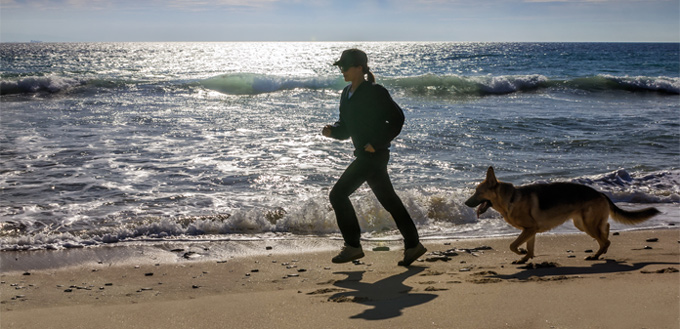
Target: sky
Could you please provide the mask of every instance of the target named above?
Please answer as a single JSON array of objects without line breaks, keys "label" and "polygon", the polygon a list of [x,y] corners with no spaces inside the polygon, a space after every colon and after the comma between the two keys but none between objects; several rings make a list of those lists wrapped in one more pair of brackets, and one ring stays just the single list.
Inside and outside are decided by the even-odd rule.
[{"label": "sky", "polygon": [[0,0],[0,42],[26,42],[32,40],[52,42],[255,41],[447,41],[470,42],[680,42],[680,0],[367,0],[363,1],[347,0],[70,0]]}]

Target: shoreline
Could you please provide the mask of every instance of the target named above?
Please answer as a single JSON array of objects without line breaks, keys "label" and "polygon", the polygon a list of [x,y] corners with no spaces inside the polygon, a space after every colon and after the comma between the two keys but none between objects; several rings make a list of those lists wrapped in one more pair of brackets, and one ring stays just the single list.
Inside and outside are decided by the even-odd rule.
[{"label": "shoreline", "polygon": [[[311,253],[338,250],[342,245],[342,238],[338,235],[272,235],[257,238],[217,239],[167,239],[136,241],[126,241],[108,244],[51,250],[47,249],[31,250],[12,250],[0,251],[0,274],[15,274],[29,271],[58,270],[88,266],[95,266],[105,264],[109,266],[176,264],[191,262],[203,262],[224,261],[247,257],[257,257],[270,255]],[[421,236],[421,241],[425,244],[435,244],[453,241],[477,241],[507,239],[511,241],[519,235],[519,230],[513,233],[488,236],[455,236],[437,235]],[[382,238],[378,237],[362,238],[363,247],[369,251],[375,247],[387,247],[391,250],[403,250],[402,236],[394,235]],[[610,235],[631,232],[680,230],[673,224],[665,227],[645,228],[632,228],[625,230],[612,230]],[[572,224],[571,231],[562,232],[554,231],[539,233],[536,237],[564,236],[586,234],[578,231]]]},{"label": "shoreline", "polygon": [[[299,252],[298,249],[309,250],[317,250],[317,245],[322,245],[329,250],[339,248],[336,243],[331,243],[327,240],[341,241],[341,234],[335,231],[327,232],[316,232],[312,229],[297,234],[295,228],[291,231],[285,230],[259,231],[244,233],[218,233],[226,222],[209,220],[196,227],[184,222],[181,228],[175,228],[175,221],[168,218],[157,223],[153,221],[136,233],[123,230],[111,235],[101,233],[89,235],[86,228],[82,233],[55,233],[55,236],[39,234],[35,236],[31,235],[9,234],[0,239],[0,264],[14,255],[21,257],[27,263],[34,263],[36,267],[20,268],[25,270],[55,268],[52,254],[62,253],[68,256],[57,261],[68,266],[81,264],[85,261],[113,258],[136,257],[134,253],[125,251],[126,248],[135,249],[141,254],[146,248],[149,252],[158,254],[165,244],[180,247],[191,245],[218,246],[212,253],[213,257],[239,255],[265,254],[261,249],[265,245],[258,245],[256,241],[271,241],[275,244],[280,243],[291,252]],[[422,240],[473,239],[508,237],[516,236],[520,232],[509,225],[496,212],[490,212],[471,222],[449,224],[434,219],[418,228]],[[633,226],[611,221],[611,232],[618,232],[680,228],[680,207],[678,203],[667,204],[645,204],[644,207],[655,207],[662,213],[643,223]],[[364,229],[362,241],[391,243],[403,239],[390,218],[385,227],[365,222],[360,224]],[[544,234],[577,234],[582,233],[568,220],[563,224]],[[641,204],[618,203],[626,209],[642,208]],[[474,210],[465,206],[465,210],[473,217]],[[4,228],[6,233],[14,224],[9,223]],[[315,240],[314,244],[304,244],[303,240]],[[322,224],[337,227],[335,221]],[[110,250],[120,250],[120,257]],[[173,256],[166,255],[172,262]],[[8,270],[0,267],[0,272]],[[248,225],[256,223],[245,221]],[[295,241],[302,243],[299,247]],[[167,235],[165,230],[172,231]]]},{"label": "shoreline", "polygon": [[145,263],[131,261],[91,263],[66,268],[5,272],[0,275],[0,327],[5,328],[259,328],[267,327],[290,328],[602,328],[677,328],[680,318],[680,229],[623,231],[609,237],[613,245],[600,261],[583,260],[597,244],[585,234],[537,235],[536,256],[528,266],[511,264],[520,257],[507,249],[514,237],[474,239],[424,240],[428,253],[408,268],[397,266],[403,251],[389,243],[390,251],[372,251],[379,243],[365,242],[366,256],[356,263],[334,264],[329,261],[341,242],[331,241],[310,252],[277,251],[276,245],[265,254],[219,260],[196,257],[173,262],[148,262],[152,254],[138,254]]}]

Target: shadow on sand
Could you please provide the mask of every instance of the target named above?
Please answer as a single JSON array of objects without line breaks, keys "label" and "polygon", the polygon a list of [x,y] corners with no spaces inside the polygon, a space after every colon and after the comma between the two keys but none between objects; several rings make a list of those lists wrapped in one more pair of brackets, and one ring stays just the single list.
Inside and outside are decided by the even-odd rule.
[{"label": "shadow on sand", "polygon": [[650,265],[680,265],[680,263],[672,262],[646,262],[627,264],[625,262],[607,259],[605,263],[596,263],[590,266],[563,267],[559,266],[553,266],[534,268],[528,268],[511,275],[493,275],[492,277],[503,279],[513,279],[526,280],[532,277],[566,276],[575,275],[600,274],[619,273],[639,270]]},{"label": "shadow on sand", "polygon": [[329,297],[329,301],[341,302],[345,301],[349,301],[374,307],[351,317],[356,318],[370,320],[380,320],[392,318],[400,316],[405,308],[411,307],[429,302],[438,296],[434,294],[409,293],[414,288],[407,286],[403,283],[406,279],[419,273],[426,269],[425,267],[410,267],[405,272],[382,279],[374,283],[369,283],[361,282],[365,271],[347,272],[338,272],[334,273],[347,275],[346,279],[334,282],[335,286],[347,289],[351,289],[354,291],[341,292]]}]

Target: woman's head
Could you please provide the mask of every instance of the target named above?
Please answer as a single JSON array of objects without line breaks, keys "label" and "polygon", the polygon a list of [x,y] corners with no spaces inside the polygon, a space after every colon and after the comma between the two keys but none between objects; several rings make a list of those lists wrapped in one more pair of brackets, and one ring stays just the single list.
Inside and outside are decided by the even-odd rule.
[{"label": "woman's head", "polygon": [[368,81],[375,82],[375,76],[371,73],[367,63],[368,61],[366,53],[358,49],[353,48],[343,51],[340,59],[332,65],[338,66],[343,73],[354,67],[361,67],[361,74],[368,74]]}]

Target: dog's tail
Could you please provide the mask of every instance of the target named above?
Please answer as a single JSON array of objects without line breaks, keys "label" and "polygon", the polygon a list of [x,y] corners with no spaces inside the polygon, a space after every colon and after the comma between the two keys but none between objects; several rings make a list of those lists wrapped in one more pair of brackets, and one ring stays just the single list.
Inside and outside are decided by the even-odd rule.
[{"label": "dog's tail", "polygon": [[605,196],[609,203],[610,213],[611,217],[616,221],[620,223],[627,224],[631,225],[636,224],[643,222],[660,213],[660,211],[653,207],[632,211],[624,210],[616,206],[609,198]]}]

